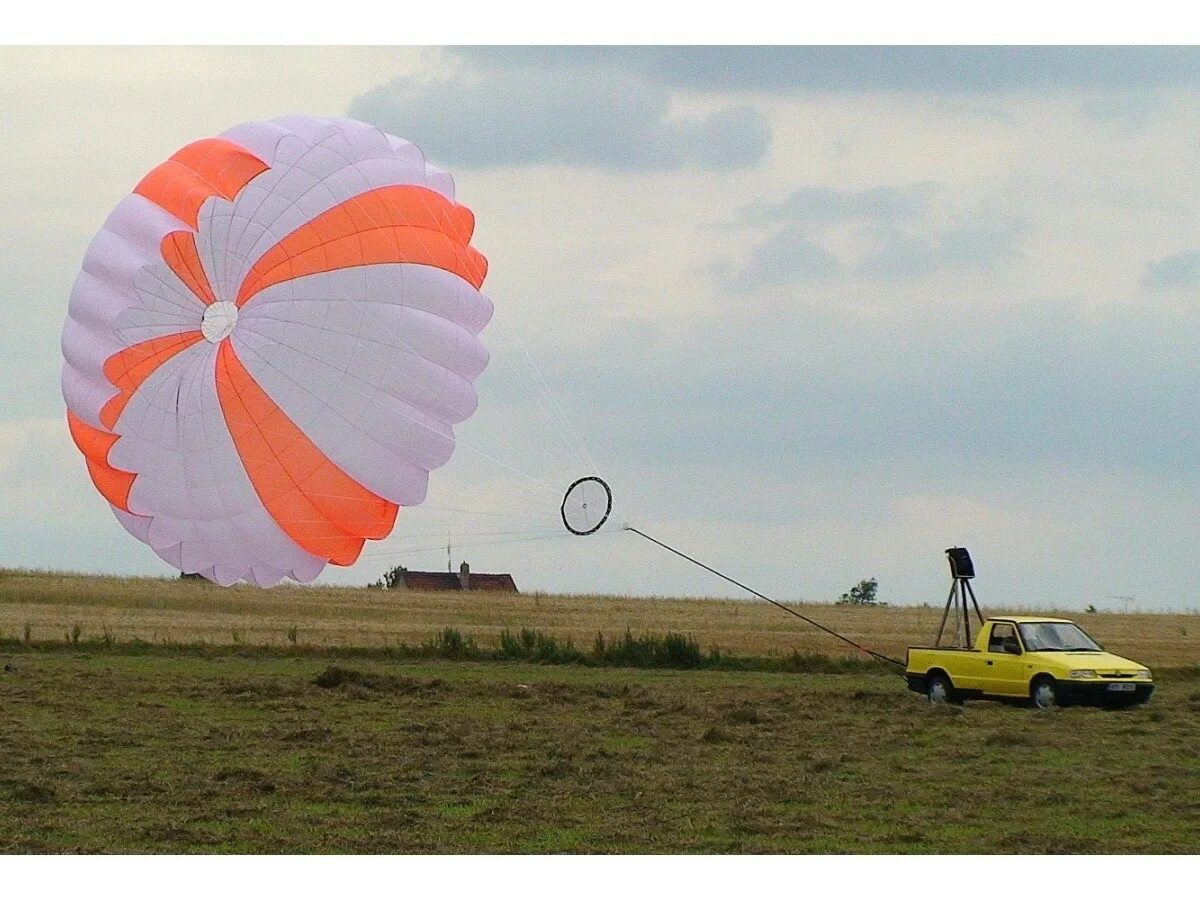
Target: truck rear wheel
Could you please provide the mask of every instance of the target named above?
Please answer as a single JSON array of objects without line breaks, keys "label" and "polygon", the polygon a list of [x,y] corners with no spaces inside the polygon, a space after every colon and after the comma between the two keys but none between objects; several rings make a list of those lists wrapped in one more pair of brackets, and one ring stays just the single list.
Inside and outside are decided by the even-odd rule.
[{"label": "truck rear wheel", "polygon": [[1057,687],[1055,681],[1051,677],[1044,676],[1035,679],[1030,685],[1030,702],[1037,709],[1052,709],[1058,704]]},{"label": "truck rear wheel", "polygon": [[928,675],[926,681],[926,695],[930,702],[934,704],[949,703],[954,704],[961,703],[951,681],[945,673],[935,672]]}]

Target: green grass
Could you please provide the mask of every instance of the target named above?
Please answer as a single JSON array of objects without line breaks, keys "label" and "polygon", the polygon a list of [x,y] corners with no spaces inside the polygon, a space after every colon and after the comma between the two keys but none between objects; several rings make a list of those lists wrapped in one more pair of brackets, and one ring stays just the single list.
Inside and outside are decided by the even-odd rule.
[{"label": "green grass", "polygon": [[[1200,852],[1200,678],[1183,671],[1166,680],[1149,706],[1122,711],[1073,708],[1044,713],[983,702],[960,709],[929,707],[892,675],[726,671],[710,667],[623,669],[602,666],[388,657],[243,648],[222,652],[96,646],[67,640],[58,646],[7,643],[0,655],[0,852]],[[513,633],[509,650],[555,656],[543,641]]]},{"label": "green grass", "polygon": [[68,633],[63,641],[0,638],[0,652],[58,652],[65,649],[119,653],[123,655],[280,657],[349,658],[392,662],[437,659],[463,661],[527,662],[545,665],[560,665],[808,673],[888,673],[896,670],[890,665],[871,658],[855,658],[794,651],[787,655],[738,655],[714,647],[705,653],[692,637],[676,633],[635,635],[629,631],[615,640],[598,633],[589,651],[576,647],[570,638],[562,640],[538,630],[502,631],[493,642],[482,642],[453,628],[445,628],[419,644],[398,643],[388,646],[332,647],[291,642],[287,645],[248,645],[236,638],[229,644],[163,642],[153,643],[136,639],[119,642],[106,632],[103,637],[84,640],[75,632]]}]

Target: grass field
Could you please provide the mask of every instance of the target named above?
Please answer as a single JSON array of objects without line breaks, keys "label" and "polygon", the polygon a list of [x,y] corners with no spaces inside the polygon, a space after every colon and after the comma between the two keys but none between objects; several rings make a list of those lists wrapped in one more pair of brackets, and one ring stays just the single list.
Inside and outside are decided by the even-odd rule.
[{"label": "grass field", "polygon": [[611,852],[1199,852],[1200,837],[1200,680],[1168,680],[1149,707],[1118,712],[1074,708],[1041,713],[988,703],[932,708],[892,677],[646,671],[440,662],[403,665],[343,663],[356,671],[329,672],[326,659],[138,656],[61,651],[5,653],[0,731],[0,851],[295,852]]},{"label": "grass field", "polygon": [[[219,590],[193,583],[5,572],[0,581],[0,852],[1200,852],[1200,687],[1195,616],[1078,616],[1101,641],[1161,671],[1160,690],[1146,707],[1120,711],[1072,708],[1043,713],[991,703],[932,708],[893,675],[651,670],[401,658],[388,649],[454,626],[485,645],[503,629],[534,628],[588,645],[597,633],[686,631],[704,646],[769,657],[799,651],[837,654],[838,646],[768,606],[717,601],[419,595],[348,589]],[[820,607],[805,612],[891,653],[930,638],[939,610]]]},{"label": "grass field", "polygon": [[[438,593],[426,594],[356,588],[298,587],[221,589],[198,581],[104,578],[80,575],[0,571],[0,638],[24,638],[61,641],[76,628],[84,639],[107,634],[118,640],[138,639],[153,643],[202,641],[211,644],[348,646],[365,647],[421,642],[447,626],[483,641],[493,640],[502,629],[532,628],[588,646],[598,634],[683,632],[703,646],[744,654],[786,654],[794,651],[836,654],[856,652],[766,603],[722,600]],[[1153,667],[1200,664],[1200,615],[1086,614],[1076,610],[1061,613],[1076,619],[1104,645]],[[881,652],[901,657],[907,647],[931,642],[942,609],[915,607],[858,608],[828,605],[796,606],[799,611]]]}]

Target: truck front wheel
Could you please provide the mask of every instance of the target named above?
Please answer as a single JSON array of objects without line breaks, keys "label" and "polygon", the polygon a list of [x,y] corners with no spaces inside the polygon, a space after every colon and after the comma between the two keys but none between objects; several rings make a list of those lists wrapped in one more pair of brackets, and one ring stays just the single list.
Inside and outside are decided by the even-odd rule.
[{"label": "truck front wheel", "polygon": [[1057,688],[1054,679],[1045,676],[1035,679],[1030,685],[1030,699],[1033,706],[1039,709],[1050,709],[1056,706],[1058,701]]},{"label": "truck front wheel", "polygon": [[951,703],[961,703],[948,676],[941,672],[935,672],[928,675],[926,681],[926,693],[929,700],[932,704]]}]

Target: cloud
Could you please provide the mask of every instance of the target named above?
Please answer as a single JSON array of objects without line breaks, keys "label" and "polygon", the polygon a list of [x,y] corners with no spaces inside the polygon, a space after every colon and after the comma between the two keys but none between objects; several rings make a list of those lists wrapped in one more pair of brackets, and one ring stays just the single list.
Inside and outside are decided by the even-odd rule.
[{"label": "cloud", "polygon": [[[13,473],[20,460],[37,458],[44,453],[46,447],[63,442],[67,437],[65,420],[48,418],[27,419],[0,421],[0,490],[9,491],[14,489]],[[0,495],[9,500],[10,495],[6,493]]]},{"label": "cloud", "polygon": [[1166,290],[1177,288],[1193,287],[1200,283],[1200,251],[1193,250],[1172,254],[1147,264],[1142,280],[1143,286],[1151,290]]},{"label": "cloud", "polygon": [[704,115],[674,114],[670,90],[635,73],[578,71],[567,77],[550,68],[500,68],[429,81],[400,78],[355,97],[350,106],[350,115],[416,141],[432,158],[451,165],[477,167],[556,164],[614,170],[671,170],[689,167],[718,171],[756,165],[765,155],[771,134],[759,109],[746,103],[730,103]]},{"label": "cloud", "polygon": [[725,280],[725,288],[739,294],[753,293],[758,290],[804,281],[830,277],[839,271],[839,262],[833,254],[811,241],[803,230],[793,227],[786,227],[755,246],[747,263],[735,272],[729,273]]},{"label": "cloud", "polygon": [[1189,349],[1200,336],[1200,326],[1189,309],[1129,308],[1098,315],[1047,303],[998,309],[984,315],[962,314],[955,302],[906,307],[877,318],[854,309],[830,284],[798,284],[795,303],[725,313],[649,346],[632,334],[606,333],[604,358],[577,358],[555,382],[568,392],[566,407],[586,412],[594,424],[583,431],[606,441],[629,440],[620,456],[666,472],[681,465],[699,472],[731,467],[753,480],[765,474],[800,477],[808,468],[839,464],[852,471],[885,472],[900,482],[913,475],[976,479],[1064,469],[1107,477],[1118,471],[1195,482],[1195,460],[1200,454],[1200,432],[1185,426],[1200,400]]},{"label": "cloud", "polygon": [[756,203],[743,208],[742,219],[748,222],[777,222],[829,223],[853,219],[912,219],[924,213],[930,199],[942,190],[942,186],[933,181],[923,181],[900,187],[884,185],[858,190],[838,189],[826,186],[807,186],[798,189],[776,204]]},{"label": "cloud", "polygon": [[841,94],[863,92],[980,93],[1056,89],[1140,89],[1200,82],[1200,50],[1187,47],[984,47],[884,46],[754,47],[710,46],[702,47],[461,47],[456,53],[477,64],[507,70],[571,70],[603,68],[638,73],[655,82],[683,89],[723,92],[756,90],[777,93],[822,92]]},{"label": "cloud", "polygon": [[[880,185],[854,190],[815,185],[801,187],[777,203],[756,202],[742,207],[737,221],[747,227],[775,225],[777,229],[752,247],[748,263],[725,281],[726,288],[743,293],[845,272],[874,278],[903,279],[923,277],[943,270],[979,270],[998,265],[1014,257],[1025,224],[1011,217],[980,215],[953,218],[949,224],[940,224],[933,200],[949,201],[944,184],[923,180],[902,186]],[[844,265],[825,245],[848,227]]]},{"label": "cloud", "polygon": [[1170,114],[1169,106],[1156,96],[1141,92],[1124,91],[1115,93],[1110,92],[1091,97],[1080,103],[1080,112],[1084,115],[1121,127],[1134,134],[1153,128],[1162,118]]},{"label": "cloud", "polygon": [[861,274],[885,278],[916,278],[947,269],[984,269],[1001,264],[1015,255],[1023,226],[1017,220],[981,220],[953,226],[939,233],[921,234],[892,225],[876,226],[864,230],[868,242],[874,245],[859,261],[857,268]]},{"label": "cloud", "polygon": [[5,563],[33,567],[113,570],[115,560],[129,559],[132,547],[89,481],[84,462],[67,433],[65,416],[0,420],[0,545],[5,549]]},{"label": "cloud", "polygon": [[[650,337],[642,327],[589,329],[588,341],[603,353],[538,353],[549,380],[622,502],[638,505],[624,518],[681,541],[704,558],[754,573],[756,586],[790,595],[835,596],[860,577],[876,573],[903,598],[922,599],[922,578],[944,578],[940,548],[964,542],[986,560],[989,591],[1000,602],[1049,602],[1047,596],[1083,597],[1130,592],[1114,586],[1131,582],[1167,603],[1194,605],[1194,579],[1179,593],[1142,558],[1161,536],[1161,522],[1183,515],[1200,495],[1194,460],[1200,452],[1200,433],[1186,426],[1200,398],[1188,351],[1200,332],[1192,311],[1125,308],[1080,312],[1052,299],[971,312],[964,297],[899,304],[877,318],[850,305],[865,283],[838,279],[796,283],[794,302],[764,308],[735,303],[711,316],[698,309],[665,336]],[[473,426],[508,440],[527,426],[518,393],[502,410],[490,392]],[[652,554],[643,561],[651,572],[629,581],[663,591],[721,589],[682,571],[665,571]],[[1054,570],[1052,555],[1031,546],[1046,539],[1071,548],[1086,563],[1086,577]],[[1196,547],[1194,536],[1180,532],[1161,551],[1181,558]],[[800,545],[838,548],[834,573]],[[555,433],[543,429],[520,443],[556,442]],[[886,558],[872,573],[864,553]],[[878,292],[904,296],[887,284]]]}]

